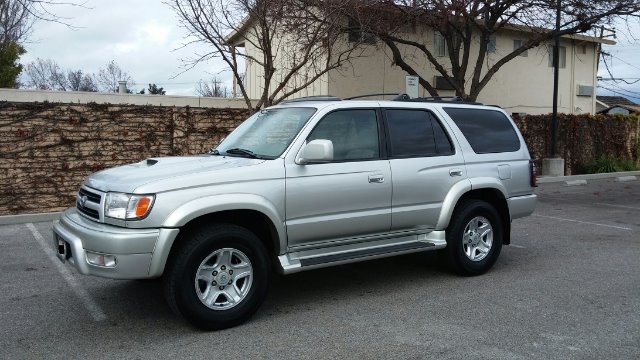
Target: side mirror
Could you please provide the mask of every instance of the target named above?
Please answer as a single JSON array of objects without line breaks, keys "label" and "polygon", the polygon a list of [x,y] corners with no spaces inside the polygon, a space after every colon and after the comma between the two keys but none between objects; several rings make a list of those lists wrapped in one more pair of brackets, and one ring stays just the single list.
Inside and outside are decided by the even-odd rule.
[{"label": "side mirror", "polygon": [[302,149],[300,153],[300,157],[297,162],[299,164],[304,164],[320,162],[324,162],[333,160],[333,145],[332,140],[318,139],[310,142],[305,145]]}]

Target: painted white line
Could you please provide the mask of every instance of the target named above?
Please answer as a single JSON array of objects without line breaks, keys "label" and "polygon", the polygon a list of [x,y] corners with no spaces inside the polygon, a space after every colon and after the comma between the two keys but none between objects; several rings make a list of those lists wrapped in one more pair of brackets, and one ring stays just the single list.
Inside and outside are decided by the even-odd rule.
[{"label": "painted white line", "polygon": [[596,205],[600,205],[612,207],[619,208],[636,210],[640,210],[640,207],[636,207],[620,205],[603,203],[596,203]]},{"label": "painted white line", "polygon": [[570,181],[566,181],[565,184],[567,186],[580,186],[587,185],[587,180],[572,180]]},{"label": "painted white line", "polygon": [[523,246],[512,244],[511,244],[508,246],[521,249],[525,249],[525,247]]},{"label": "painted white line", "polygon": [[637,177],[635,176],[620,176],[622,177],[617,177],[615,181],[620,182],[636,181],[637,179]]},{"label": "painted white line", "polygon": [[83,304],[95,321],[103,321],[107,318],[103,310],[94,301],[87,292],[78,282],[71,272],[63,264],[57,257],[53,250],[53,246],[47,246],[47,243],[40,233],[32,223],[27,223],[26,226],[31,232],[39,244],[42,249],[54,264],[61,275],[66,281]]},{"label": "painted white line", "polygon": [[616,226],[610,225],[591,222],[563,218],[557,217],[534,214],[533,216],[545,218],[553,219],[561,221],[575,222],[578,223],[591,225],[605,227],[631,231],[632,229],[631,228]]}]

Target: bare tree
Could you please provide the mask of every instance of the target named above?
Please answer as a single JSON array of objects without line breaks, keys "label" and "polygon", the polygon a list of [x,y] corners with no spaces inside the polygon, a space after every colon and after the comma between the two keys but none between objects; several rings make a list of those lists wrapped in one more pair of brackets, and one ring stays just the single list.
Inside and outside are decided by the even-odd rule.
[{"label": "bare tree", "polygon": [[98,87],[96,83],[95,76],[91,74],[86,74],[81,71],[83,70],[69,70],[67,73],[67,78],[69,86],[68,90],[73,91],[98,92]]},{"label": "bare tree", "polygon": [[[203,43],[211,46],[211,51],[199,55],[187,62],[188,67],[213,58],[221,58],[231,71],[236,84],[249,109],[257,109],[277,103],[307,87],[333,69],[339,69],[352,58],[361,54],[359,47],[343,41],[342,23],[345,19],[335,16],[337,12],[333,1],[314,1],[314,7],[308,6],[307,1],[293,0],[165,0],[177,14],[181,25],[190,35],[192,42]],[[262,89],[254,104],[251,100],[246,85],[242,80],[244,71],[241,60],[251,63],[263,77],[258,87]],[[250,47],[253,51],[239,51],[239,47]]]},{"label": "bare tree", "polygon": [[71,27],[66,18],[60,17],[54,13],[55,7],[68,6],[78,6],[83,7],[85,3],[78,3],[73,0],[0,0],[0,46],[5,46],[12,42],[22,45],[31,33],[32,24],[36,21],[45,21],[56,22]]},{"label": "bare tree", "polygon": [[[558,0],[370,0],[366,2],[355,0],[343,0],[342,14],[362,30],[375,35],[391,50],[394,63],[411,75],[418,75],[420,84],[432,95],[437,97],[438,93],[425,70],[417,67],[410,59],[418,53],[426,58],[430,66],[448,82],[458,96],[474,101],[496,73],[507,63],[528,50],[545,44],[556,37],[580,34],[595,35],[599,26],[612,23],[616,20],[637,20],[640,13],[640,1],[633,0],[562,0],[560,32],[556,32],[554,28]],[[499,54],[492,53],[490,62],[487,55],[494,35],[503,30],[522,32],[524,40],[519,48]],[[445,49],[443,58],[435,53],[431,42],[433,36],[415,37],[411,33],[432,34],[431,30],[443,38]]]},{"label": "bare tree", "polygon": [[56,62],[50,59],[45,59],[37,58],[36,60],[28,64],[27,65],[25,70],[26,84],[29,87],[41,90],[55,90],[66,91],[70,87],[65,73]]},{"label": "bare tree", "polygon": [[229,93],[228,89],[217,77],[213,77],[210,81],[200,80],[196,86],[196,91],[199,96],[206,97],[228,97]]},{"label": "bare tree", "polygon": [[119,81],[125,81],[130,84],[134,81],[127,71],[123,71],[112,59],[105,67],[100,69],[97,76],[97,81],[101,91],[106,92],[118,92]]},{"label": "bare tree", "polygon": [[22,0],[0,0],[0,47],[3,48],[12,42],[20,45],[30,33],[34,18],[30,9],[32,5],[27,1],[26,3]]}]

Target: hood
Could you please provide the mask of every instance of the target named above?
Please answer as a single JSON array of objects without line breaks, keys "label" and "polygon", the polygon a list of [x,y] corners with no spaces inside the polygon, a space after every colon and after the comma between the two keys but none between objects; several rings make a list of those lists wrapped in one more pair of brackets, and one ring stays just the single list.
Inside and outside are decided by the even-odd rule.
[{"label": "hood", "polygon": [[185,177],[199,173],[217,171],[255,165],[264,162],[264,160],[239,157],[200,155],[202,156],[149,158],[141,162],[112,168],[97,172],[87,177],[84,183],[88,186],[104,192],[111,191],[133,193],[135,189],[143,185],[172,178]]}]

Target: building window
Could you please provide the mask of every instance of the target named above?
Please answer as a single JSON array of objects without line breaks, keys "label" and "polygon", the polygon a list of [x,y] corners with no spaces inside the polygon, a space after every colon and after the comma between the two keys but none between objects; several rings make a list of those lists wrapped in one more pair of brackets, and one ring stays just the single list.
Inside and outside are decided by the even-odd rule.
[{"label": "building window", "polygon": [[[514,45],[513,50],[514,48],[514,51],[524,46],[524,41],[520,39],[514,39],[513,43]],[[528,57],[528,50],[526,50],[520,54],[519,55],[519,56],[524,57]]]},{"label": "building window", "polygon": [[582,44],[580,45],[576,45],[576,52],[579,54],[586,54],[587,52],[587,46],[586,44]]},{"label": "building window", "polygon": [[490,35],[488,40],[487,47],[487,53],[495,53],[496,51],[496,36],[494,35]]},{"label": "building window", "polygon": [[353,43],[370,44],[376,44],[377,40],[376,35],[366,31],[363,31],[361,27],[354,21],[350,19],[349,26],[350,29],[348,34],[349,38],[349,42]]},{"label": "building window", "polygon": [[[566,68],[566,47],[560,46],[559,49],[559,68]],[[553,52],[554,46],[549,46],[548,49],[549,56],[548,57],[548,65],[549,67],[553,67]]]},{"label": "building window", "polygon": [[435,56],[442,57],[446,56],[446,41],[443,35],[438,31],[434,31],[434,52]]}]

